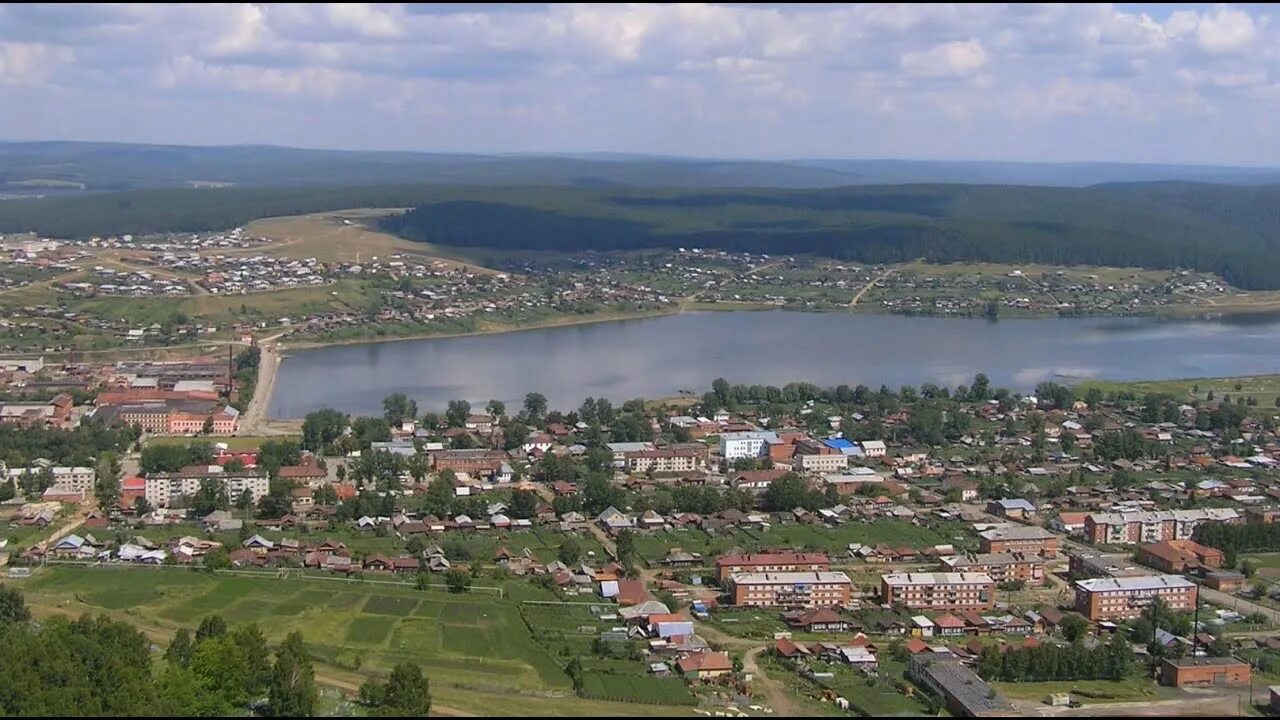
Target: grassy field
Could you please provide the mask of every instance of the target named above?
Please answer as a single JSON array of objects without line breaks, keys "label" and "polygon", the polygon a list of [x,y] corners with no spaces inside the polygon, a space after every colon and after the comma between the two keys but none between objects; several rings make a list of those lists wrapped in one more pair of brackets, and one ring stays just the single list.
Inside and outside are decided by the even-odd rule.
[{"label": "grassy field", "polygon": [[1179,692],[1175,689],[1160,686],[1150,679],[1136,677],[1119,681],[1099,680],[1012,683],[1004,682],[991,683],[999,693],[1009,698],[1044,701],[1052,693],[1071,692],[1074,699],[1078,699],[1087,704],[1117,702],[1129,702],[1145,700],[1161,700],[1179,697]]},{"label": "grassy field", "polygon": [[[435,589],[424,591],[352,581],[322,581],[215,575],[174,568],[42,568],[35,577],[17,583],[37,616],[99,612],[134,623],[162,646],[178,627],[194,628],[205,615],[219,613],[231,623],[257,622],[271,642],[279,642],[288,632],[300,631],[320,664],[319,679],[351,691],[366,677],[387,672],[397,662],[409,660],[421,663],[431,680],[435,703],[472,713],[537,715],[582,715],[687,714],[685,707],[585,700],[575,697],[561,665],[568,660],[554,655],[544,642],[536,640],[520,613],[522,601],[555,599],[551,593],[524,582],[509,582],[505,599],[475,592],[457,596]],[[667,685],[660,690],[637,681],[635,693],[651,699],[677,696]],[[631,663],[631,674],[646,681],[639,663]]]},{"label": "grassy field", "polygon": [[175,445],[188,446],[196,442],[207,443],[226,443],[229,450],[238,452],[256,450],[264,441],[300,441],[300,436],[263,436],[207,437],[194,438],[186,437],[160,437],[152,436],[145,441],[144,445]]},{"label": "grassy field", "polygon": [[1092,380],[1081,383],[1076,390],[1080,394],[1094,387],[1105,393],[1126,391],[1136,393],[1140,396],[1147,393],[1169,393],[1181,399],[1206,400],[1209,392],[1213,392],[1216,399],[1228,394],[1233,398],[1240,396],[1257,398],[1259,409],[1275,409],[1276,398],[1280,396],[1280,375],[1266,375],[1232,378],[1198,378],[1156,381],[1120,382]]},{"label": "grassy field", "polygon": [[458,257],[423,243],[415,243],[379,230],[375,227],[376,220],[400,209],[353,209],[341,211],[262,219],[251,222],[245,228],[247,234],[273,240],[276,244],[260,250],[266,254],[290,257],[313,257],[323,262],[345,262],[368,261],[375,257],[383,258],[394,253],[410,254],[428,259],[437,259],[454,266],[466,266],[474,272],[490,272],[484,267],[459,261]]},{"label": "grassy field", "polygon": [[741,528],[720,533],[712,534],[699,530],[677,530],[637,535],[636,548],[640,556],[652,562],[662,559],[672,547],[703,554],[707,567],[714,565],[714,555],[734,549],[756,551],[770,547],[809,548],[826,550],[834,555],[845,557],[849,543],[914,547],[918,548],[947,543],[960,544],[972,541],[972,533],[961,524],[941,525],[937,529],[916,525],[900,520],[879,520],[873,523],[851,522],[832,527],[794,524],[772,526],[768,531]]}]

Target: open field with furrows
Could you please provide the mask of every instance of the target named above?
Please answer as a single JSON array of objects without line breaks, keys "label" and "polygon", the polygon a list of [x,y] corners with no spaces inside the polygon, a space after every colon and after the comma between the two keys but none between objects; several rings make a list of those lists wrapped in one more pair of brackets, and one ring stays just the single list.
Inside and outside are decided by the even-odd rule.
[{"label": "open field with furrows", "polygon": [[1155,381],[1121,382],[1091,380],[1080,384],[1077,392],[1082,393],[1094,387],[1105,393],[1126,391],[1135,393],[1140,396],[1150,393],[1169,393],[1182,400],[1207,400],[1211,391],[1217,400],[1228,394],[1231,398],[1252,396],[1258,400],[1257,408],[1265,410],[1276,407],[1276,400],[1280,395],[1280,374],[1230,378],[1208,378]]},{"label": "open field with furrows", "polygon": [[[473,272],[491,272],[486,268],[466,262],[459,257],[432,245],[409,241],[376,228],[376,221],[400,209],[353,209],[333,212],[262,219],[251,222],[245,228],[247,234],[272,240],[273,244],[265,247],[249,249],[240,252],[302,258],[313,257],[323,262],[366,262],[375,258],[384,259],[394,253],[410,254],[425,260],[437,259],[455,267],[464,267]],[[235,252],[222,251],[222,255]]]},{"label": "open field with furrows", "polygon": [[[162,647],[179,627],[194,628],[205,615],[220,614],[231,624],[256,621],[273,644],[295,630],[301,632],[318,663],[317,680],[352,693],[365,678],[388,672],[395,663],[408,660],[420,663],[430,679],[434,702],[444,714],[599,715],[659,715],[688,714],[688,707],[583,700],[574,696],[568,676],[563,671],[564,658],[555,657],[542,643],[535,640],[520,613],[522,600],[554,600],[553,594],[524,582],[507,582],[505,598],[478,591],[455,596],[435,587],[427,591],[352,581],[287,579],[218,575],[177,568],[48,567],[17,583],[37,617],[58,614],[102,613],[133,623]],[[643,679],[643,665],[634,662],[634,677]]]}]

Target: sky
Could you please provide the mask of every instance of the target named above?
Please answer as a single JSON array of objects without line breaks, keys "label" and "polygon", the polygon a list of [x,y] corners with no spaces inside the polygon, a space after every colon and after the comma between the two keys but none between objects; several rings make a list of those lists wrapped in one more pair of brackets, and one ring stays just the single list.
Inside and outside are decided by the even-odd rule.
[{"label": "sky", "polygon": [[612,152],[735,158],[873,158],[1151,162],[1280,166],[1280,9],[1263,5],[734,5],[360,5],[6,5],[0,6],[0,140],[83,140],[210,145],[231,144],[452,152]]}]

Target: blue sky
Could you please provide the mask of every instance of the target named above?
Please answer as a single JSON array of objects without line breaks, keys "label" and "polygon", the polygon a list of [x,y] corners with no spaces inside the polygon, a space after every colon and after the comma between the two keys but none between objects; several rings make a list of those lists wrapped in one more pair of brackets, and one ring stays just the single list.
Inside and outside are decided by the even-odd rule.
[{"label": "blue sky", "polygon": [[315,147],[463,152],[621,152],[730,157],[826,157],[1280,164],[1280,18],[1275,7],[1259,5],[622,5],[162,5],[40,6],[0,5],[0,139],[60,139],[199,144],[263,143]]}]

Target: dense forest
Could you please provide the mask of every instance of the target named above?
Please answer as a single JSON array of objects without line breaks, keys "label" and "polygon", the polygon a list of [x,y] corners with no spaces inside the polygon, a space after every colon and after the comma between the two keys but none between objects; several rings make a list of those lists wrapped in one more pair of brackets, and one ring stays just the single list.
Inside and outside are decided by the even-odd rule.
[{"label": "dense forest", "polygon": [[1155,183],[1072,188],[966,185],[854,186],[819,190],[747,189],[706,190],[438,185],[404,185],[308,188],[222,188],[146,190],[0,202],[0,232],[33,231],[56,237],[224,229],[259,218],[359,207],[416,207],[384,221],[384,228],[410,238],[439,244],[513,250],[566,251],[698,247],[771,254],[812,254],[861,263],[901,262],[920,258],[935,262],[973,261],[1176,268],[1214,272],[1245,289],[1280,289],[1280,185],[1247,187],[1180,183]]},{"label": "dense forest", "polygon": [[564,251],[697,247],[771,254],[807,253],[863,263],[891,263],[923,258],[935,262],[981,261],[1193,269],[1218,273],[1231,283],[1247,289],[1280,289],[1280,186],[1253,188],[1180,184],[1153,184],[1068,188],[938,185],[853,187],[811,191],[733,191],[705,192],[544,189],[514,201],[457,200],[434,202],[385,221],[385,228],[411,238],[449,245]]},{"label": "dense forest", "polygon": [[1251,184],[1280,183],[1280,169],[1259,168],[1109,163],[1047,163],[875,160],[803,160],[769,161],[679,158],[607,153],[572,155],[488,155],[387,151],[347,151],[247,145],[214,147],[54,141],[0,143],[0,191],[19,194],[200,187],[228,184],[248,187],[343,186],[432,182],[441,184],[684,187],[778,187],[807,188],[896,183],[982,183],[1024,185],[1083,186],[1107,182],[1136,182],[1170,180]]}]

